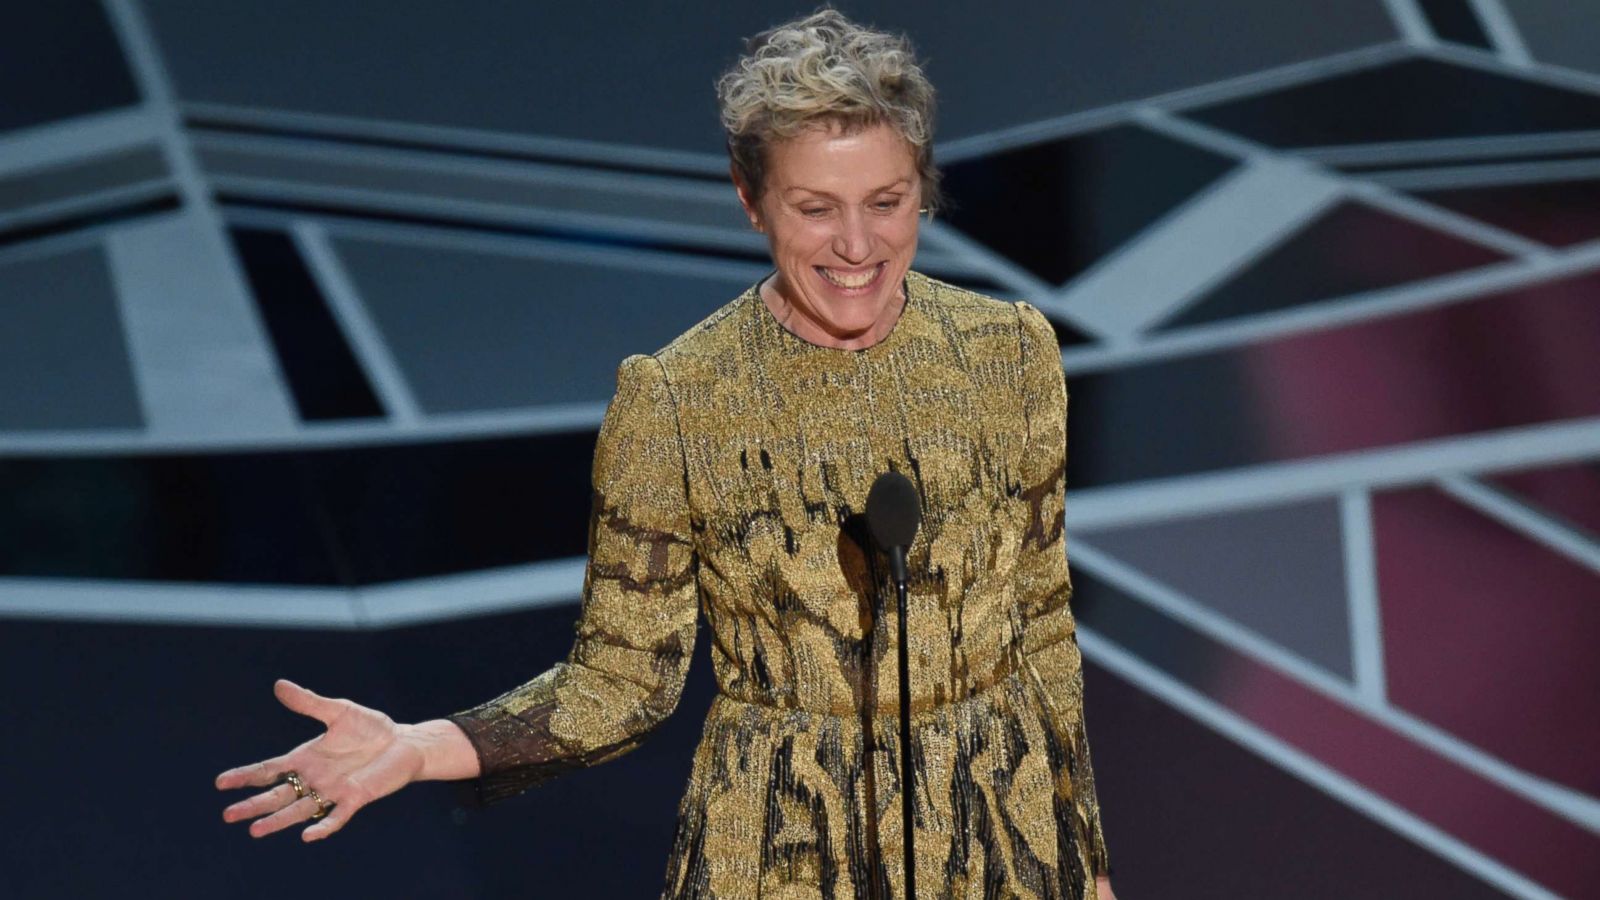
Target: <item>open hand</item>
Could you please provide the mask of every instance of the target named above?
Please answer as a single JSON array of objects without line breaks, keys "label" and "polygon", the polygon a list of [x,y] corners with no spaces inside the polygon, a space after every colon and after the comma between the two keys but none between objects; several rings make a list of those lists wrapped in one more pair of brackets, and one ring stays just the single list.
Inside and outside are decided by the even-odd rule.
[{"label": "open hand", "polygon": [[297,800],[294,788],[282,780],[285,772],[296,771],[306,788],[315,790],[333,808],[301,833],[304,841],[320,840],[340,830],[360,808],[417,780],[423,764],[423,754],[414,743],[402,740],[403,728],[383,713],[344,699],[328,699],[281,678],[273,685],[277,698],[292,711],[317,719],[327,727],[325,732],[284,755],[222,772],[215,780],[219,790],[253,787],[268,789],[228,806],[222,814],[225,822],[253,819],[248,832],[257,838],[312,819],[319,807],[310,794]]}]

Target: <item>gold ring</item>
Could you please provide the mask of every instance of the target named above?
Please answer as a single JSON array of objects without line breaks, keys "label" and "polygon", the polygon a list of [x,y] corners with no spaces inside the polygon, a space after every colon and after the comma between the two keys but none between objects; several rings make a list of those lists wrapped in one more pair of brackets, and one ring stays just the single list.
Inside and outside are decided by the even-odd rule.
[{"label": "gold ring", "polygon": [[317,810],[311,816],[311,820],[318,820],[324,818],[336,804],[327,801],[314,789],[308,789],[309,795],[317,805]]},{"label": "gold ring", "polygon": [[297,772],[291,770],[283,774],[283,781],[289,784],[294,789],[297,800],[306,796],[308,789]]}]

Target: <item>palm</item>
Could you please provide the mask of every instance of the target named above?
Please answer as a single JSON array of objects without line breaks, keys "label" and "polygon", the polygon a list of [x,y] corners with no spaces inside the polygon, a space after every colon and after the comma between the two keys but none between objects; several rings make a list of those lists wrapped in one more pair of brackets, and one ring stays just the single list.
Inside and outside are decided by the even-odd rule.
[{"label": "palm", "polygon": [[416,778],[421,762],[418,752],[399,740],[397,726],[387,715],[347,700],[325,698],[282,679],[274,686],[278,699],[291,710],[321,720],[327,730],[284,755],[224,772],[216,780],[217,788],[272,787],[225,809],[224,820],[233,821],[264,816],[251,824],[250,833],[258,838],[311,818],[318,808],[312,797],[296,799],[293,788],[280,782],[285,772],[296,771],[305,784],[335,806],[328,816],[305,830],[304,840],[316,840],[337,831],[360,808],[405,786]]}]

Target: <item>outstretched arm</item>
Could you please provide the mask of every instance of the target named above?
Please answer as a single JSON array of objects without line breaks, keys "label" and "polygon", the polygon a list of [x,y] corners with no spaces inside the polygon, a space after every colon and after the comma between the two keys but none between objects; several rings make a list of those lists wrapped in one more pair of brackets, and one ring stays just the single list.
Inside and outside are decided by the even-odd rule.
[{"label": "outstretched arm", "polygon": [[223,772],[215,779],[218,789],[263,788],[260,792],[223,810],[225,822],[252,820],[249,831],[256,838],[314,819],[320,807],[313,796],[299,797],[283,776],[291,771],[321,798],[327,813],[302,832],[304,841],[320,840],[341,829],[362,807],[415,781],[479,778],[478,793],[487,802],[516,794],[566,769],[600,762],[632,749],[676,707],[691,654],[697,615],[696,564],[690,532],[681,446],[664,370],[652,357],[632,356],[619,367],[617,391],[602,425],[594,460],[590,552],[576,642],[565,661],[499,698],[450,716],[413,725],[397,723],[383,713],[345,699],[326,698],[284,679],[275,683],[275,694],[286,707],[324,723],[326,731],[286,754]]},{"label": "outstretched arm", "polygon": [[663,365],[652,357],[637,355],[624,360],[618,371],[618,388],[602,425],[595,454],[588,564],[576,640],[567,659],[527,683],[488,702],[447,717],[470,738],[481,767],[477,795],[486,803],[512,796],[569,769],[596,764],[632,750],[677,706],[692,651],[698,612],[696,571],[682,449],[673,402]]}]

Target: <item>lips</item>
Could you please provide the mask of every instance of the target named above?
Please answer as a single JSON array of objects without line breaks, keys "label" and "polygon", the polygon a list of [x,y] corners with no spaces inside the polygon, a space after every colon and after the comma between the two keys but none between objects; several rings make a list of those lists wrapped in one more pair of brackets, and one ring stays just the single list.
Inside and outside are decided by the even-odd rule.
[{"label": "lips", "polygon": [[824,280],[841,289],[852,291],[861,290],[872,286],[879,278],[886,266],[886,262],[881,262],[869,269],[851,272],[819,266],[814,267]]}]

